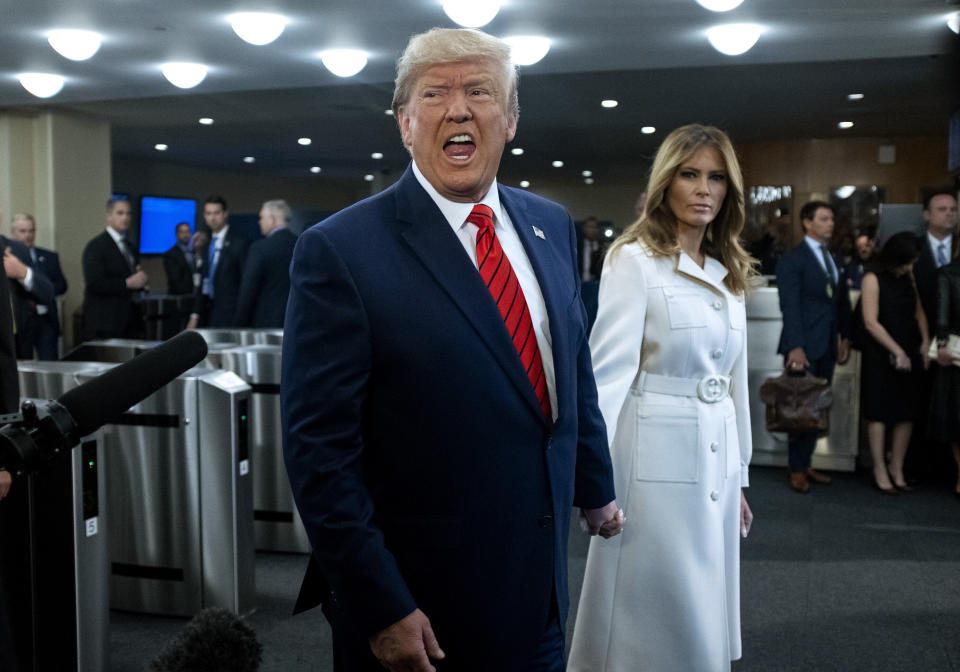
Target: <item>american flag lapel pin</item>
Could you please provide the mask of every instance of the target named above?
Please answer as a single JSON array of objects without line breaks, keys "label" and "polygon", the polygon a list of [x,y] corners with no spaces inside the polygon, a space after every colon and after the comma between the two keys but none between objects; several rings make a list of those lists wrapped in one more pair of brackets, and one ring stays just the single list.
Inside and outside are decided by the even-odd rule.
[{"label": "american flag lapel pin", "polygon": [[532,226],[533,231],[535,235],[536,236],[544,240],[545,240],[545,236],[543,231],[539,228],[535,226]]}]

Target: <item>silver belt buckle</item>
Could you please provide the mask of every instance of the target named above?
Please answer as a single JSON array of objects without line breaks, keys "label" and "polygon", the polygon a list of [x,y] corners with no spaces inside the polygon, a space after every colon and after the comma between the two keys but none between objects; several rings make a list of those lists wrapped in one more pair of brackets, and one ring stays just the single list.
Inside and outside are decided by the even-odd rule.
[{"label": "silver belt buckle", "polygon": [[714,375],[709,375],[700,379],[697,386],[697,397],[702,401],[706,403],[715,403],[720,401],[727,396],[728,389],[728,384],[725,377]]}]

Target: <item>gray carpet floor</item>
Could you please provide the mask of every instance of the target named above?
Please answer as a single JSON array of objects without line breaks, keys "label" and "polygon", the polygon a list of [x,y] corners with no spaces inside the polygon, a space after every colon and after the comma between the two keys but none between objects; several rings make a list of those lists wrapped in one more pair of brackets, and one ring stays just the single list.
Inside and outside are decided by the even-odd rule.
[{"label": "gray carpet floor", "polygon": [[[833,485],[815,486],[808,496],[789,492],[783,468],[752,468],[748,497],[756,518],[750,537],[742,546],[742,599],[743,659],[733,664],[734,672],[842,671],[899,672],[960,672],[960,502],[946,486],[928,487],[895,498],[874,491],[867,474],[835,474]],[[306,560],[306,556],[260,552],[256,560],[258,610],[248,618],[265,651],[261,672],[331,672],[330,632],[319,609],[295,617],[289,616]],[[115,612],[111,612],[111,671],[140,672],[187,620]],[[571,601],[575,611],[584,569],[587,541],[579,530],[572,530],[569,552]]]}]

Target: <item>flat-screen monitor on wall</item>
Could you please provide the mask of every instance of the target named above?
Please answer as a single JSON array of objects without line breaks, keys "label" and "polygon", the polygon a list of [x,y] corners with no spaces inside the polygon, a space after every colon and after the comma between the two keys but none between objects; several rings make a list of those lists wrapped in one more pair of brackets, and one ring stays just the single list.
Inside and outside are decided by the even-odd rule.
[{"label": "flat-screen monitor on wall", "polygon": [[189,199],[149,196],[142,196],[140,203],[140,254],[161,254],[174,245],[176,241],[175,229],[178,223],[185,222],[189,224],[192,233],[195,229],[195,221],[197,204],[195,200]]}]

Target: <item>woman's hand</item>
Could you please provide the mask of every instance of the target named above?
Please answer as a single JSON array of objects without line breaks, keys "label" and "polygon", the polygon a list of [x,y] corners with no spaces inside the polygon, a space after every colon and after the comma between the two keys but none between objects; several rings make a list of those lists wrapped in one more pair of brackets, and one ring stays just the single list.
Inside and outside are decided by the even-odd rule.
[{"label": "woman's hand", "polygon": [[894,359],[894,368],[899,371],[910,371],[912,367],[910,359],[904,351],[898,348],[897,352],[893,353]]},{"label": "woman's hand", "polygon": [[929,352],[930,345],[931,343],[929,339],[924,339],[921,344],[920,348],[920,352],[923,364],[925,370],[929,368],[930,363]]},{"label": "woman's hand", "polygon": [[12,482],[12,478],[9,472],[5,470],[0,470],[0,500],[4,499],[9,492]]},{"label": "woman's hand", "polygon": [[747,537],[753,521],[753,515],[742,490],[741,491],[740,516],[740,531],[743,538]]}]

